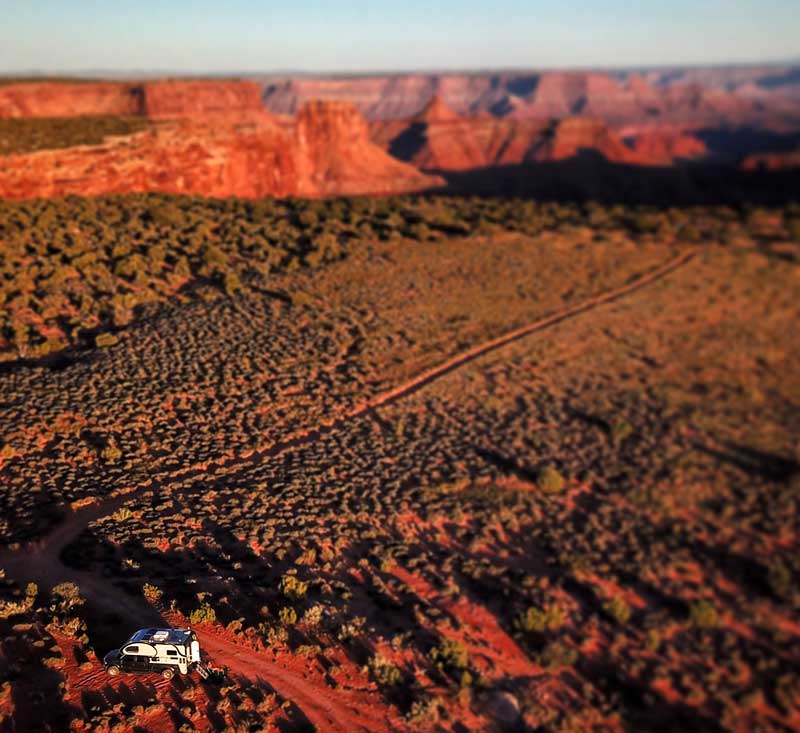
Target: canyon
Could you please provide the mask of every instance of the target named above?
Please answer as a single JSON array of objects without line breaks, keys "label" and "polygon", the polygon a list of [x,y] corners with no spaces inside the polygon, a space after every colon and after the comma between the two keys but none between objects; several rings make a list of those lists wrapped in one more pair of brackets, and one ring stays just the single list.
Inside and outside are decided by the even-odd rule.
[{"label": "canyon", "polygon": [[793,127],[800,123],[800,74],[795,67],[718,68],[624,72],[568,71],[382,75],[356,76],[262,76],[264,103],[269,110],[281,114],[294,114],[307,99],[332,99],[350,101],[370,120],[386,120],[410,117],[418,112],[428,101],[437,96],[459,115],[464,117],[487,116],[518,119],[560,117],[577,115],[601,119],[612,125],[630,124],[707,126],[730,125],[763,125]]},{"label": "canyon", "polygon": [[[460,190],[466,173],[521,167],[522,190],[529,190],[530,166],[561,164],[567,176],[585,178],[584,169],[572,162],[588,153],[621,169],[679,168],[687,163],[722,163],[748,171],[796,170],[800,143],[800,76],[795,69],[766,67],[749,69],[619,72],[570,72],[383,75],[358,77],[266,77],[247,79],[171,79],[140,81],[32,81],[0,83],[0,121],[49,120],[102,116],[146,119],[145,130],[80,145],[16,152],[0,157],[0,196],[14,199],[143,191],[223,196],[326,196],[401,193],[443,189]],[[495,178],[489,177],[477,190],[491,193]]]},{"label": "canyon", "polygon": [[221,196],[322,196],[338,194],[396,193],[423,189],[441,184],[442,180],[395,159],[369,141],[367,125],[355,107],[344,102],[307,103],[294,120],[279,118],[262,109],[259,86],[251,82],[169,82],[148,83],[137,87],[121,85],[114,95],[106,84],[64,85],[52,101],[49,96],[53,85],[32,85],[26,97],[19,88],[6,89],[0,109],[33,116],[53,113],[56,102],[61,113],[128,114],[132,110],[154,122],[147,130],[133,135],[107,138],[102,144],[11,155],[0,159],[0,196],[15,199],[145,191]]}]

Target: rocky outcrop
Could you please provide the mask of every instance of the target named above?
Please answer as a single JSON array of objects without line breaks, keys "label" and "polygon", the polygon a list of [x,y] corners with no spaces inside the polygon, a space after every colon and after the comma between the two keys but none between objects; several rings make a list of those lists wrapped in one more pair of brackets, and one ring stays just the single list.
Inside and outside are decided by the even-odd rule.
[{"label": "rocky outcrop", "polygon": [[143,114],[152,119],[173,119],[215,117],[223,116],[240,119],[255,115],[264,114],[260,86],[254,82],[244,81],[202,81],[169,80],[142,84]]},{"label": "rocky outcrop", "polygon": [[434,123],[444,123],[458,121],[460,117],[439,95],[435,95],[430,100],[416,115],[412,118],[414,122],[419,122],[427,124]]},{"label": "rocky outcrop", "polygon": [[444,183],[441,179],[423,174],[413,166],[395,159],[369,140],[369,127],[355,106],[349,103],[316,101],[306,104],[297,115],[294,131],[298,164],[298,195],[311,196],[342,194],[387,193],[420,190]]},{"label": "rocky outcrop", "polygon": [[395,160],[369,140],[365,121],[351,105],[316,103],[302,109],[295,123],[284,123],[264,115],[245,121],[211,117],[207,119],[162,122],[144,133],[107,140],[105,144],[0,157],[0,196],[10,198],[55,197],[69,194],[90,195],[139,191],[155,191],[225,197],[230,196],[254,197],[295,195],[312,197],[345,194],[394,193],[420,190],[441,184],[441,179],[424,175],[410,165]]},{"label": "rocky outcrop", "polygon": [[703,157],[708,151],[704,142],[688,132],[656,128],[651,127],[631,135],[621,135],[632,148],[637,159],[656,165],[669,165],[681,160],[689,160]]},{"label": "rocky outcrop", "polygon": [[115,138],[102,145],[8,156],[0,163],[0,196],[9,198],[56,197],[72,194],[87,195],[141,191],[155,191],[213,196],[257,196],[269,194],[288,195],[294,191],[296,184],[295,162],[286,143],[286,134],[279,126],[269,125],[240,129],[183,122],[161,127],[126,138]]},{"label": "rocky outcrop", "polygon": [[264,113],[259,84],[247,81],[166,80],[131,84],[127,83],[65,83],[57,82],[14,84],[0,87],[0,118],[45,117],[69,117],[85,115],[144,116],[154,119],[177,119],[222,116],[241,118]]},{"label": "rocky outcrop", "polygon": [[681,130],[669,130],[663,137],[656,129],[650,128],[630,134],[630,145],[600,119],[570,116],[562,119],[499,119],[488,117],[465,118],[446,113],[447,108],[437,105],[432,115],[430,109],[405,121],[372,122],[371,138],[395,156],[424,170],[443,171],[459,171],[532,162],[562,161],[587,151],[596,153],[611,162],[632,165],[669,165],[679,158],[688,158],[703,154],[705,150],[703,143]]},{"label": "rocky outcrop", "polygon": [[539,162],[564,160],[575,157],[582,152],[589,151],[600,154],[609,161],[617,163],[637,164],[645,162],[637,158],[636,154],[601,121],[587,118],[571,117],[559,121],[547,130],[540,145],[534,151],[530,159]]},{"label": "rocky outcrop", "polygon": [[[406,125],[373,123],[373,139],[384,144],[393,155],[424,170],[460,171],[491,166],[518,163],[529,158],[540,143],[548,122],[539,120],[501,120],[490,118],[464,118],[448,121],[423,123],[412,120]],[[391,139],[385,140],[390,133]]]},{"label": "rocky outcrop", "polygon": [[12,84],[0,86],[0,118],[49,117],[67,117],[83,115],[137,116],[143,114],[141,86],[127,84],[107,83],[77,83],[43,82],[39,83]]}]

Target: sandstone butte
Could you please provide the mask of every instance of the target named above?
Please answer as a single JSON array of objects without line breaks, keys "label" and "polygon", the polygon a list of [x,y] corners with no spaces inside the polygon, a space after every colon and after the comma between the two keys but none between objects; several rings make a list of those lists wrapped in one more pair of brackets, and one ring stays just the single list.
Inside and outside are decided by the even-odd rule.
[{"label": "sandstone butte", "polygon": [[366,121],[352,104],[340,102],[310,102],[301,108],[295,119],[279,118],[264,111],[258,84],[248,82],[165,81],[139,84],[29,84],[0,87],[0,116],[63,116],[93,114],[141,115],[154,121],[150,129],[133,135],[106,139],[102,144],[0,157],[0,196],[14,199],[144,191],[155,191],[213,196],[317,196],[396,193],[422,190],[443,184],[440,178],[424,174],[411,165],[395,159],[370,140]]},{"label": "sandstone butte", "polygon": [[587,150],[598,153],[611,162],[632,165],[669,165],[679,158],[690,158],[702,155],[706,152],[704,144],[681,128],[668,127],[663,131],[649,125],[641,129],[629,128],[624,138],[599,119],[573,116],[522,119],[502,118],[487,115],[467,118],[459,116],[437,95],[421,111],[405,120],[375,121],[370,124],[372,139],[393,155],[424,170],[443,171],[464,171],[472,169],[535,162],[560,161],[576,156]]}]

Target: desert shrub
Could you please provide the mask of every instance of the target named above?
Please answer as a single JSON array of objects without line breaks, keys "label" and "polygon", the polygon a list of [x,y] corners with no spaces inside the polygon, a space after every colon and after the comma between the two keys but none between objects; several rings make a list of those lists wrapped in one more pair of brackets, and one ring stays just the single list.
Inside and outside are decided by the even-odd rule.
[{"label": "desert shrub", "polygon": [[415,726],[428,725],[438,722],[441,714],[441,701],[437,698],[426,698],[421,700],[417,700],[413,702],[406,717],[407,721]]},{"label": "desert shrub", "polygon": [[285,606],[280,609],[279,614],[279,620],[284,627],[296,625],[298,618],[297,612],[292,606]]},{"label": "desert shrub", "polygon": [[209,244],[205,246],[204,259],[206,265],[211,268],[217,268],[215,267],[225,268],[228,264],[228,258],[224,251],[215,245]]},{"label": "desert shrub", "polygon": [[346,641],[357,638],[363,634],[363,628],[366,622],[365,617],[355,617],[342,625],[337,636],[340,641]]},{"label": "desert shrub", "polygon": [[199,607],[192,611],[189,617],[191,624],[212,623],[216,622],[216,612],[207,602],[203,602]]},{"label": "desert shrub", "polygon": [[289,633],[286,627],[282,626],[275,626],[267,622],[263,622],[258,625],[258,630],[269,645],[285,645],[288,641],[289,637]]},{"label": "desert shrub", "polygon": [[312,627],[318,626],[321,622],[324,614],[325,608],[322,604],[315,604],[308,609],[304,614],[302,618],[302,623],[307,626]]},{"label": "desert shrub", "polygon": [[537,485],[544,493],[559,493],[564,487],[565,481],[562,475],[552,466],[545,466],[539,473],[537,479]]},{"label": "desert shrub", "polygon": [[578,661],[579,655],[578,650],[563,641],[555,641],[548,644],[543,651],[541,655],[541,662],[544,667],[548,669],[574,665]]},{"label": "desert shrub", "polygon": [[148,583],[145,583],[142,587],[142,591],[145,598],[150,604],[156,604],[163,598],[163,591],[156,586]]},{"label": "desert shrub", "polygon": [[134,517],[133,513],[130,509],[126,507],[122,507],[111,515],[111,517],[115,523],[120,523],[132,518]]},{"label": "desert shrub", "polygon": [[122,457],[122,452],[119,448],[114,439],[112,437],[101,453],[101,457],[108,463],[114,463]]},{"label": "desert shrub", "polygon": [[611,430],[612,439],[615,445],[619,445],[625,440],[633,434],[634,430],[632,425],[626,421],[622,420],[613,423]]},{"label": "desert shrub", "polygon": [[778,559],[769,565],[767,576],[768,583],[774,594],[780,598],[784,598],[788,596],[792,588],[792,577],[791,572],[785,564]]},{"label": "desert shrub", "polygon": [[230,270],[225,273],[224,282],[224,289],[227,295],[231,296],[244,290],[240,277],[234,271]]},{"label": "desert shrub", "polygon": [[33,152],[41,150],[67,148],[82,145],[93,145],[101,143],[106,137],[113,135],[129,135],[147,128],[148,122],[145,118],[131,117],[97,116],[77,116],[75,117],[41,118],[16,118],[0,120],[0,155]]},{"label": "desert shrub", "polygon": [[400,669],[394,664],[380,654],[375,654],[369,661],[367,667],[371,677],[380,687],[392,687],[398,685],[402,680],[402,674]]},{"label": "desert shrub", "polygon": [[651,629],[646,633],[644,645],[646,649],[652,652],[657,652],[661,645],[662,641],[661,635],[656,629]]},{"label": "desert shrub", "polygon": [[294,575],[287,574],[282,577],[279,583],[279,589],[282,594],[291,600],[298,600],[302,598],[306,595],[308,588],[308,583],[302,581]]},{"label": "desert shrub", "polygon": [[619,623],[624,624],[628,622],[632,614],[632,610],[629,604],[620,596],[615,596],[603,604],[603,609],[608,615]]},{"label": "desert shrub", "polygon": [[708,601],[704,600],[700,600],[690,605],[689,612],[689,620],[692,626],[703,629],[715,628],[719,623],[719,618],[718,613],[714,606]]},{"label": "desert shrub", "polygon": [[517,618],[514,624],[518,630],[527,633],[543,633],[547,631],[556,631],[562,628],[566,624],[567,616],[565,609],[559,603],[553,603],[543,608],[531,606]]},{"label": "desert shrub", "polygon": [[118,342],[118,338],[114,334],[110,333],[100,333],[95,338],[95,345],[98,347],[110,347]]},{"label": "desert shrub", "polygon": [[444,639],[439,645],[430,650],[429,657],[434,666],[442,670],[453,671],[461,671],[467,668],[469,661],[468,652],[465,646],[461,642],[451,639]]},{"label": "desert shrub", "polygon": [[84,599],[80,595],[80,591],[78,586],[71,582],[64,582],[55,586],[51,591],[51,597],[60,614],[70,612],[79,607],[84,603]]},{"label": "desert shrub", "polygon": [[51,600],[50,611],[52,619],[51,625],[61,633],[67,636],[78,638],[86,626],[80,616],[80,610],[85,601],[80,595],[78,586],[70,582],[64,582],[54,587],[51,591]]},{"label": "desert shrub", "polygon": [[34,583],[29,583],[26,587],[23,597],[19,597],[19,589],[11,598],[0,598],[0,618],[7,618],[14,615],[26,613],[32,609],[35,603],[38,592],[38,586]]}]

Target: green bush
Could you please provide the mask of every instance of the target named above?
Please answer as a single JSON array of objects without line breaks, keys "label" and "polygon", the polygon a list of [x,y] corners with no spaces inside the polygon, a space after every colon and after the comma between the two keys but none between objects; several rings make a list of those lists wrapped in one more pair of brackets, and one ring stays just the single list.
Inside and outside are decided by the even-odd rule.
[{"label": "green bush", "polygon": [[541,662],[544,667],[548,669],[555,669],[560,667],[571,666],[577,662],[579,657],[579,653],[577,649],[562,641],[555,641],[547,645],[541,655]]},{"label": "green bush", "polygon": [[398,685],[402,680],[402,674],[399,668],[380,654],[377,654],[368,661],[368,670],[373,680],[382,687],[392,687]]},{"label": "green bush", "polygon": [[621,420],[614,423],[612,427],[612,438],[615,445],[620,445],[625,440],[633,434],[634,430],[633,426],[626,421]]},{"label": "green bush", "polygon": [[603,604],[603,609],[608,615],[619,623],[624,624],[629,621],[632,614],[632,610],[629,604],[620,596],[616,596]]},{"label": "green bush", "polygon": [[283,595],[292,600],[298,600],[302,598],[306,595],[308,588],[308,583],[302,581],[294,575],[286,575],[282,577],[279,583],[279,589]]},{"label": "green bush", "polygon": [[427,699],[417,700],[413,702],[406,717],[407,721],[413,725],[418,726],[428,726],[439,721],[441,713],[441,701],[437,698],[425,698]]},{"label": "green bush", "polygon": [[292,606],[285,606],[280,609],[279,614],[279,620],[284,627],[288,626],[292,626],[296,624],[298,619],[297,611]]},{"label": "green bush", "polygon": [[216,622],[216,614],[213,608],[207,602],[191,612],[189,619],[191,624],[212,623]]},{"label": "green bush", "polygon": [[537,486],[545,493],[551,494],[561,492],[565,485],[565,481],[562,475],[552,466],[545,466],[539,473],[537,479]]},{"label": "green bush", "polygon": [[95,345],[102,348],[107,347],[114,345],[118,342],[118,338],[114,334],[110,333],[100,333],[95,338]]},{"label": "green bush", "polygon": [[159,602],[163,596],[163,591],[156,586],[148,583],[145,583],[142,588],[142,591],[145,598],[150,604],[155,604]]},{"label": "green bush", "polygon": [[719,623],[719,616],[715,607],[709,601],[701,600],[691,604],[689,611],[689,620],[692,626],[703,629],[708,629],[717,627]]},{"label": "green bush", "polygon": [[514,625],[520,631],[527,633],[543,633],[547,631],[553,632],[559,630],[566,624],[567,616],[566,612],[562,606],[556,603],[552,603],[544,608],[539,608],[534,606],[530,607],[517,618]]},{"label": "green bush", "polygon": [[465,670],[468,666],[469,661],[467,648],[460,642],[452,639],[445,639],[437,646],[430,650],[429,658],[437,668],[450,671],[460,671]]},{"label": "green bush", "polygon": [[788,596],[792,588],[792,576],[790,571],[785,564],[778,560],[769,565],[767,577],[768,583],[774,594],[780,598],[784,598]]},{"label": "green bush", "polygon": [[128,135],[148,129],[149,123],[145,118],[104,116],[78,116],[58,118],[22,118],[0,119],[0,155],[16,154],[73,147],[80,145],[96,145],[102,143],[105,138],[111,136]]}]

